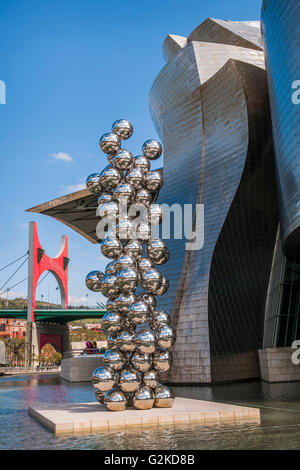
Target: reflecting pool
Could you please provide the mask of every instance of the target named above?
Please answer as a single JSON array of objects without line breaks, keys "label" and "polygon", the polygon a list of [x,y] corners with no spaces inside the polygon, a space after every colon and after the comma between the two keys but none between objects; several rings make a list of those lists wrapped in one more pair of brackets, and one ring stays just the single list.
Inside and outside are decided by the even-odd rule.
[{"label": "reflecting pool", "polygon": [[211,386],[173,387],[177,396],[259,407],[261,411],[261,424],[249,423],[239,423],[203,426],[198,425],[188,426],[178,426],[155,429],[120,431],[100,432],[88,434],[56,436],[29,416],[27,409],[35,403],[61,403],[94,401],[93,387],[90,383],[70,384],[62,380],[56,374],[50,375],[38,374],[0,377],[0,449],[103,449],[107,450],[124,449],[192,450],[201,449],[300,449],[300,382],[284,384],[268,384],[256,381],[247,383]]}]

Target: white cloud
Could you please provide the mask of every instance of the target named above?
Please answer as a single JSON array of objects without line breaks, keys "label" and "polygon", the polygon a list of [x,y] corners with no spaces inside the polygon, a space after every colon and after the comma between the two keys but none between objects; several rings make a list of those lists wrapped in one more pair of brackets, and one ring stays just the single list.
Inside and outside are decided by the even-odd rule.
[{"label": "white cloud", "polygon": [[67,153],[61,152],[57,152],[59,153],[55,153],[48,155],[57,160],[68,161],[68,162],[73,161],[73,158]]},{"label": "white cloud", "polygon": [[71,184],[63,187],[61,193],[62,194],[67,194],[78,191],[84,189],[86,189],[86,185],[84,181],[76,184]]},{"label": "white cloud", "polygon": [[[23,300],[26,296],[26,294],[22,291],[17,291],[9,290],[8,293],[8,299],[23,298]],[[6,299],[7,297],[7,292],[3,293],[2,293],[1,297],[2,299]]]}]

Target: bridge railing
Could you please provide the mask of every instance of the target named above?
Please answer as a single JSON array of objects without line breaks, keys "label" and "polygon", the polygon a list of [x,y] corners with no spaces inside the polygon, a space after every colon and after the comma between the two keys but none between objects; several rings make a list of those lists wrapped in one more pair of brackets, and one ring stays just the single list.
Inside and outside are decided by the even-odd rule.
[{"label": "bridge railing", "polygon": [[90,357],[95,356],[102,357],[104,356],[104,352],[100,352],[100,349],[98,348],[91,349],[93,348],[89,349],[75,349],[64,352],[63,356],[63,360],[64,359],[75,357]]}]

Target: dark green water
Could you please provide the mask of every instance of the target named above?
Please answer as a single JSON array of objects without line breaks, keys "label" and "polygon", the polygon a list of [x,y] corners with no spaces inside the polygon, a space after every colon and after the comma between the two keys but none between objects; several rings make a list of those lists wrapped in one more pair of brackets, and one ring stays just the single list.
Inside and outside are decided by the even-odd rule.
[{"label": "dark green water", "polygon": [[101,432],[90,434],[57,437],[29,416],[26,409],[35,403],[61,403],[94,401],[93,387],[89,384],[68,384],[55,375],[40,375],[29,375],[5,377],[0,377],[0,449],[104,449],[108,450],[123,449],[195,450],[200,449],[300,449],[300,383],[278,384],[269,384],[256,382],[208,387],[173,387],[177,396],[253,406],[261,408],[261,424],[249,423],[240,423],[206,426],[179,426],[144,430],[138,429],[125,432]]}]

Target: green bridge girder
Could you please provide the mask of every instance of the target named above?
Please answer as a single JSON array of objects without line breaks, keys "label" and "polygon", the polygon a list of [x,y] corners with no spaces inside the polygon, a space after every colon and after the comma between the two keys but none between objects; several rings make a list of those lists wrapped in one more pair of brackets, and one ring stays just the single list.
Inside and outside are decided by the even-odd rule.
[{"label": "green bridge girder", "polygon": [[[64,324],[76,320],[93,318],[94,319],[101,319],[106,312],[106,310],[94,309],[52,309],[50,310],[35,310],[35,321],[42,322],[55,323]],[[19,310],[0,310],[0,318],[27,320],[27,310]]]}]

